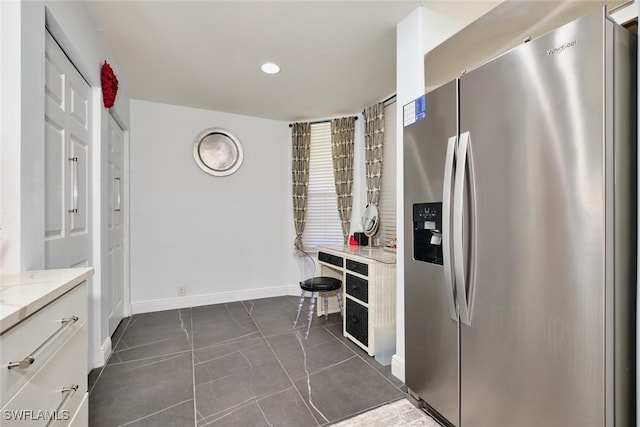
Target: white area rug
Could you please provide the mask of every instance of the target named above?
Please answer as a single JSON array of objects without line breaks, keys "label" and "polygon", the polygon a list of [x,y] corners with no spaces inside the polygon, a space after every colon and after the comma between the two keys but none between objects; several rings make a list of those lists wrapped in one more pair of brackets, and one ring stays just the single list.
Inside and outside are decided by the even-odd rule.
[{"label": "white area rug", "polygon": [[402,426],[421,427],[441,427],[421,410],[417,408],[406,399],[403,399],[369,411],[333,425],[333,427],[398,427]]}]

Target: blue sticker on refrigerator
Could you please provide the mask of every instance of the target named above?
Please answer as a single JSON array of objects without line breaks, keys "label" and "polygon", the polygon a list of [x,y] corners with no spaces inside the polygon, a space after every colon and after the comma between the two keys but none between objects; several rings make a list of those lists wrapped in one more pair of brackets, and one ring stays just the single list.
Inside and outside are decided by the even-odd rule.
[{"label": "blue sticker on refrigerator", "polygon": [[404,128],[414,123],[422,120],[426,118],[426,95],[422,95],[422,96],[403,106],[403,116]]}]

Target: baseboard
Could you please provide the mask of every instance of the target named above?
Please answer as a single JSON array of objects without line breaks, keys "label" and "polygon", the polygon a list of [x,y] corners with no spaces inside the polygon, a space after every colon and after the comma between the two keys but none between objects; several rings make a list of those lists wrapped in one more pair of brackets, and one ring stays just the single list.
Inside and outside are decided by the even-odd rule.
[{"label": "baseboard", "polygon": [[397,353],[392,356],[391,367],[392,376],[393,375],[404,383],[405,383],[405,362],[404,358],[399,356]]},{"label": "baseboard", "polygon": [[255,299],[280,296],[299,295],[299,287],[295,286],[283,286],[277,287],[253,289],[187,296],[154,300],[131,302],[131,313],[135,314],[185,308],[214,304],[234,302]]},{"label": "baseboard", "polygon": [[90,369],[93,369],[104,366],[108,360],[111,354],[112,350],[112,344],[111,337],[107,336],[99,351],[99,354],[96,355],[96,360],[94,360],[93,365]]}]

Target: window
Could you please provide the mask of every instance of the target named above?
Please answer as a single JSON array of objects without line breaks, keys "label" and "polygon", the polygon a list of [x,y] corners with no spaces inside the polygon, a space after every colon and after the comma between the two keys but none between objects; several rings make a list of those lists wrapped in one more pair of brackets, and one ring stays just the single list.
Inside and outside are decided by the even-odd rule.
[{"label": "window", "polygon": [[384,136],[381,190],[378,204],[380,220],[380,226],[378,234],[381,244],[386,245],[396,234],[396,121],[396,101],[384,107],[385,132]]},{"label": "window", "polygon": [[311,124],[311,130],[309,176],[306,221],[302,239],[305,250],[314,252],[319,245],[342,245],[344,241],[341,224],[338,212],[334,179],[331,143],[331,122]]},{"label": "window", "polygon": [[[340,220],[337,208],[336,195],[334,180],[331,144],[331,122],[324,122],[311,125],[311,144],[306,221],[302,239],[305,250],[315,252],[319,245],[342,245],[344,241]],[[394,102],[385,107],[385,126],[382,179],[379,203],[380,226],[377,236],[382,244],[387,244],[396,233],[396,103]]]}]

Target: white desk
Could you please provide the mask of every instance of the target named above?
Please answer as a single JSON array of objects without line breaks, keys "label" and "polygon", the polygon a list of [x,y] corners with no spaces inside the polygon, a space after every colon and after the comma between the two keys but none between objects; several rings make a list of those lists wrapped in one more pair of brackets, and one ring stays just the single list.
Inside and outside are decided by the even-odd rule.
[{"label": "white desk", "polygon": [[[385,251],[381,248],[375,248],[345,245],[338,247],[323,246],[318,248],[319,275],[341,278],[343,285],[343,291],[345,306],[345,316],[343,323],[343,331],[344,335],[366,351],[371,356],[375,355],[375,328],[396,324],[396,254]],[[334,299],[329,306],[329,312],[338,312],[339,308]],[[318,315],[324,314],[324,308],[318,303]]]}]

